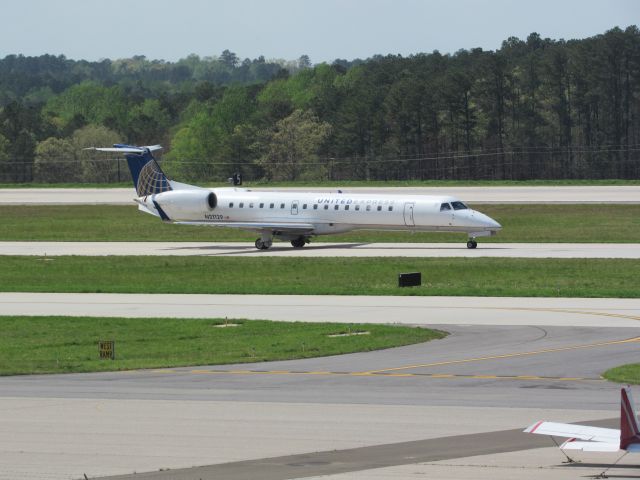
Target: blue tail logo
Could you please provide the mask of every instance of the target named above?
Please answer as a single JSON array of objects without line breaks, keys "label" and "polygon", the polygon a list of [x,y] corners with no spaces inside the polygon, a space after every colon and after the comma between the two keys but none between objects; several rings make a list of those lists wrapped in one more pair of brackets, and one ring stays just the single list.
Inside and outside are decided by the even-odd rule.
[{"label": "blue tail logo", "polygon": [[153,156],[152,151],[158,150],[163,148],[159,145],[140,147],[122,144],[114,144],[112,148],[93,148],[93,150],[111,152],[123,153],[127,160],[137,194],[140,197],[156,194],[172,190],[170,182]]}]

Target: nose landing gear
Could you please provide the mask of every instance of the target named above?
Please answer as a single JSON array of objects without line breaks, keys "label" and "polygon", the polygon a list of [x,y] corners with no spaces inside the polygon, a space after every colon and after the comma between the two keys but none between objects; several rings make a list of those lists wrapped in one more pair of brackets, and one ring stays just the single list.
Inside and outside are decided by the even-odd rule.
[{"label": "nose landing gear", "polygon": [[477,242],[475,241],[476,240],[472,238],[468,240],[467,244],[467,248],[470,249],[475,249],[477,246]]}]

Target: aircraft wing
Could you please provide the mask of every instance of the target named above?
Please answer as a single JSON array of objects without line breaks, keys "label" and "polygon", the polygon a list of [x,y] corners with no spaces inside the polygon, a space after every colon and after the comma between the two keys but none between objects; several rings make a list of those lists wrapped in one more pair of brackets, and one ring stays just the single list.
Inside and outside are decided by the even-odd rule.
[{"label": "aircraft wing", "polygon": [[[605,428],[553,422],[541,421],[530,426],[523,431],[529,433],[571,438],[560,447],[564,449],[570,449],[592,451],[618,451],[620,443],[620,430]],[[577,439],[582,440],[581,442],[574,441]]]},{"label": "aircraft wing", "polygon": [[312,233],[315,229],[315,225],[308,223],[260,222],[230,222],[200,221],[196,222],[190,221],[185,222],[175,222],[176,224],[189,225],[200,225],[235,228],[260,231],[263,230],[267,230],[297,234],[307,234]]}]

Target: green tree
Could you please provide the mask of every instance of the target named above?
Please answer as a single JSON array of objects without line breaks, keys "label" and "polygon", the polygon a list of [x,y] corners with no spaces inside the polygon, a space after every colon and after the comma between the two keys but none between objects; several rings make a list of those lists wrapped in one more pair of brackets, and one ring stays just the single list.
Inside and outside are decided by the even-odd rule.
[{"label": "green tree", "polygon": [[0,182],[8,182],[13,181],[12,177],[9,172],[10,168],[9,161],[9,142],[7,138],[0,134]]},{"label": "green tree", "polygon": [[225,49],[222,53],[220,59],[221,62],[226,66],[230,68],[232,68],[236,67],[239,62],[239,60],[236,54],[232,52],[227,49]]},{"label": "green tree", "polygon": [[8,148],[9,150],[9,143],[8,139],[1,134],[0,135],[0,162],[4,162],[8,161],[9,157]]},{"label": "green tree", "polygon": [[167,170],[177,177],[184,179],[219,179],[227,178],[233,165],[239,162],[234,136],[237,126],[246,123],[254,111],[254,105],[245,87],[235,86],[226,88],[222,97],[218,102],[201,104],[195,103],[190,106],[191,115],[181,126],[174,136],[171,150],[167,156]]},{"label": "green tree", "polygon": [[304,54],[299,57],[298,62],[298,68],[302,70],[303,69],[308,69],[312,67],[312,64],[308,55]]},{"label": "green tree", "polygon": [[331,127],[328,123],[319,121],[310,111],[295,110],[290,116],[276,123],[275,129],[268,134],[266,152],[259,160],[259,164],[263,167],[267,177],[272,180],[318,180],[326,178],[327,172],[327,165],[319,160],[318,152],[330,133]]},{"label": "green tree", "polygon": [[43,110],[54,122],[59,129],[63,129],[79,115],[89,123],[97,125],[101,124],[113,129],[126,131],[130,104],[121,86],[106,87],[90,82],[85,82],[78,85],[74,85],[61,94],[49,100]]},{"label": "green tree", "polygon": [[76,182],[82,180],[82,173],[78,159],[78,154],[73,142],[69,139],[63,139],[52,137],[38,143],[35,150],[34,173],[34,181],[45,183],[68,182]]},{"label": "green tree", "polygon": [[161,142],[162,139],[170,125],[170,116],[164,109],[158,99],[146,99],[142,104],[134,106],[130,111],[128,117],[128,138],[131,143],[139,145],[148,145]]},{"label": "green tree", "polygon": [[32,170],[35,146],[38,138],[47,134],[49,130],[48,125],[43,120],[39,110],[33,106],[26,106],[20,102],[11,102],[0,111],[0,133],[9,141],[7,151],[11,165],[9,169],[4,174],[6,181],[17,182],[28,182],[32,180]]},{"label": "green tree", "polygon": [[110,156],[106,158],[102,155],[97,155],[97,151],[85,150],[86,148],[108,146],[121,142],[122,136],[114,131],[102,125],[88,125],[76,131],[75,131],[72,137],[71,142],[77,158],[80,162],[82,174],[82,181],[92,183],[104,183],[124,180],[130,178],[127,168],[122,165],[122,159],[119,157]]}]

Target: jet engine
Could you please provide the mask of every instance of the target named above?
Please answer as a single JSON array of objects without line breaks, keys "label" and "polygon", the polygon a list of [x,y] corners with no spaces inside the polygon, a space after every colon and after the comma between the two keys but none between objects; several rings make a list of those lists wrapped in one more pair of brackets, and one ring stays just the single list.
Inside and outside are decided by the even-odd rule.
[{"label": "jet engine", "polygon": [[154,195],[152,200],[156,209],[162,210],[169,220],[174,221],[186,220],[195,218],[204,213],[214,210],[218,203],[217,195],[211,191],[203,189],[193,190],[173,190]]}]

